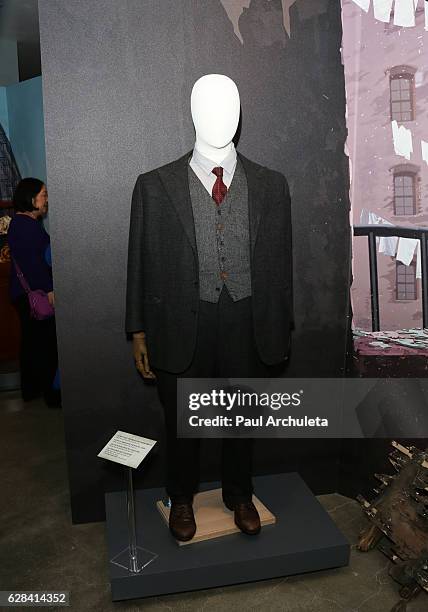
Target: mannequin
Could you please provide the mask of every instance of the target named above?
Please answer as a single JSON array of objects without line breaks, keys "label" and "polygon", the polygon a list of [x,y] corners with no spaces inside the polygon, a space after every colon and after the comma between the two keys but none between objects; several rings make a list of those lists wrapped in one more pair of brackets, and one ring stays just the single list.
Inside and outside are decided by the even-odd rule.
[{"label": "mannequin", "polygon": [[[291,206],[288,184],[284,176],[251,161],[236,151],[233,142],[240,116],[240,97],[235,83],[225,75],[212,74],[201,77],[194,85],[191,96],[191,112],[196,134],[194,149],[175,161],[139,176],[133,191],[129,241],[126,331],[132,333],[135,364],[144,379],[156,379],[159,397],[164,409],[167,438],[167,492],[171,500],[170,529],[176,539],[185,541],[192,538],[196,529],[192,503],[199,481],[199,439],[179,439],[176,432],[177,378],[269,377],[287,362],[293,323],[291,233]],[[252,439],[230,438],[222,441],[222,486],[224,503],[234,514],[235,523],[247,535],[256,535],[260,530],[260,520],[252,499],[251,461]]]},{"label": "mannequin", "polygon": [[[204,76],[197,80],[192,89],[191,98],[191,113],[196,135],[194,148],[207,158],[220,165],[230,152],[233,147],[232,141],[238,126],[240,114],[240,100],[238,88],[232,79],[224,75],[212,74]],[[155,375],[150,368],[145,336],[145,332],[141,330],[133,334],[133,349],[136,366],[141,375],[148,379],[154,379]]]}]

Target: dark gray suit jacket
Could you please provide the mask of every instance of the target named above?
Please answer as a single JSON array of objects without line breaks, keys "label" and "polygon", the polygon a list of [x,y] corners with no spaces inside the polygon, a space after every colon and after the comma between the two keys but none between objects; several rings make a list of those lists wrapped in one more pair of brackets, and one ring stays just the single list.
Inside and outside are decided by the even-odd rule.
[{"label": "dark gray suit jacket", "polygon": [[[188,183],[188,162],[191,151],[175,161],[139,176],[133,191],[129,238],[126,319],[126,332],[145,331],[150,365],[174,373],[182,372],[190,365],[195,347],[199,301],[198,273],[199,269],[193,216]],[[291,202],[287,180],[283,175],[253,162],[238,153],[246,173],[248,188],[251,259],[252,301],[255,340],[261,359],[268,365],[279,363],[288,357],[290,342],[290,331],[293,326]]]}]

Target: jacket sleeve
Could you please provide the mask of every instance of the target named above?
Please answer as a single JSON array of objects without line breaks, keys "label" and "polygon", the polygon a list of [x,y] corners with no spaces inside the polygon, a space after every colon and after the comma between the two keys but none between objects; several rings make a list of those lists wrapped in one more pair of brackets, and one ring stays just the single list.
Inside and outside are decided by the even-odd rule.
[{"label": "jacket sleeve", "polygon": [[286,233],[287,231],[286,239],[287,257],[288,273],[287,275],[290,280],[289,301],[290,299],[290,329],[295,329],[294,305],[293,290],[293,259],[292,236],[292,226],[291,203],[291,197],[287,180],[284,176],[284,204],[286,213]]},{"label": "jacket sleeve", "polygon": [[143,262],[142,258],[143,248],[143,214],[142,181],[142,176],[140,175],[137,180],[133,190],[131,207],[128,250],[127,279],[126,302],[126,314],[125,329],[127,333],[131,333],[140,331],[144,331],[143,308]]}]

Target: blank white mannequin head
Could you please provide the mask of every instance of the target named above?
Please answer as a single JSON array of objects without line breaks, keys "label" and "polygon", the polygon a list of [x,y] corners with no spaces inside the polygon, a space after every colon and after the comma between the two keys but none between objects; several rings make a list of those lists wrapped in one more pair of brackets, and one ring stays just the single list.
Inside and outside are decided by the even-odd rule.
[{"label": "blank white mannequin head", "polygon": [[215,74],[201,76],[194,84],[191,95],[191,112],[196,134],[196,141],[195,146],[203,155],[217,162],[223,161],[232,147],[232,141],[238,126],[240,114],[240,99],[238,89],[234,81],[225,75]]}]

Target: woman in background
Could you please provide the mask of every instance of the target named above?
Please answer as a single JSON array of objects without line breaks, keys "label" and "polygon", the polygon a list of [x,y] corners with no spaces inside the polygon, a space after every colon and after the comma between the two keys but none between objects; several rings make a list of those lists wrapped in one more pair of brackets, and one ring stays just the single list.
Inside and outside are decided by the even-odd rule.
[{"label": "woman in background", "polygon": [[28,297],[17,275],[15,263],[17,263],[31,290],[41,289],[48,294],[49,302],[54,306],[52,271],[46,260],[45,255],[50,243],[50,239],[42,223],[42,219],[48,212],[48,194],[44,182],[34,178],[24,178],[18,185],[14,194],[14,201],[15,214],[10,223],[8,234],[8,242],[12,258],[10,285],[11,299],[18,312],[21,324],[21,341],[20,364],[22,397],[26,402],[42,394],[48,406],[60,406],[60,392],[52,387],[57,368],[57,347],[55,321],[55,316],[42,320],[32,319]]}]

